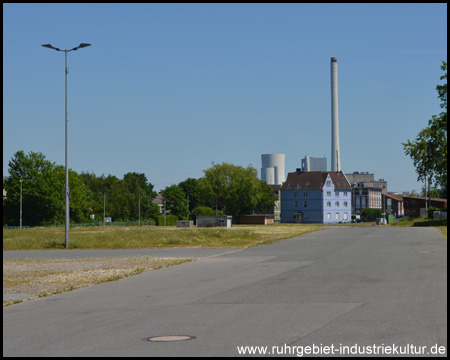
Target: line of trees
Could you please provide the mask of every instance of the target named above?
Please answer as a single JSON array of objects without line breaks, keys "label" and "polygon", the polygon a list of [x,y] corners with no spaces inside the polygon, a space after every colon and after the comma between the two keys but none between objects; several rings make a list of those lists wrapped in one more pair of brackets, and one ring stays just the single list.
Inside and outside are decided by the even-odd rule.
[{"label": "line of trees", "polygon": [[[176,215],[179,219],[194,218],[199,215],[225,214],[230,215],[250,214],[253,210],[262,211],[274,205],[275,196],[271,188],[263,181],[258,179],[256,169],[250,166],[246,168],[226,163],[213,165],[210,169],[204,170],[205,176],[199,179],[188,178],[177,185],[168,186],[162,192],[168,214]],[[78,173],[69,169],[70,209],[70,223],[102,222],[104,213],[115,221],[137,221],[139,217],[143,221],[150,219],[156,220],[160,213],[160,207],[152,202],[157,195],[144,173],[128,172],[120,179],[112,175],[100,176],[87,172]],[[7,199],[3,203],[3,225],[18,225],[20,213],[20,185],[22,181],[22,195],[23,225],[33,226],[63,224],[65,217],[65,205],[64,192],[65,170],[64,166],[52,163],[41,153],[17,151],[9,162],[9,176],[3,179],[3,187],[7,193]]]}]

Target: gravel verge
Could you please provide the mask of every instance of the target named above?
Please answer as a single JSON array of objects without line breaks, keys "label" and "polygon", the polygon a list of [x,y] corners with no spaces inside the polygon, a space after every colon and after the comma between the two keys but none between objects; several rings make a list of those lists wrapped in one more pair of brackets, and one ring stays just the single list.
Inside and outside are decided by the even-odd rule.
[{"label": "gravel verge", "polygon": [[99,258],[77,259],[25,259],[3,260],[3,306],[9,305],[37,297],[42,297],[73,290],[83,287],[109,281],[113,281],[140,273],[193,260],[191,259],[169,258],[135,257],[133,258]]}]

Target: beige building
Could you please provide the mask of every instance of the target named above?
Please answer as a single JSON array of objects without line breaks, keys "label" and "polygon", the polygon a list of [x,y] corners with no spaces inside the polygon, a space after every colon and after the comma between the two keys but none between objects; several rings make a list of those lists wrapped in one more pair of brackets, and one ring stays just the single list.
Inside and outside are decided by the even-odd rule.
[{"label": "beige building", "polygon": [[361,214],[362,210],[366,208],[382,209],[382,189],[373,187],[355,186],[357,187],[352,187],[352,213],[357,215]]},{"label": "beige building", "polygon": [[382,194],[387,194],[388,192],[387,186],[387,182],[383,179],[374,180],[374,173],[370,174],[369,172],[354,172],[351,174],[346,174],[347,179],[353,186],[357,186],[373,188],[378,188],[382,190]]}]

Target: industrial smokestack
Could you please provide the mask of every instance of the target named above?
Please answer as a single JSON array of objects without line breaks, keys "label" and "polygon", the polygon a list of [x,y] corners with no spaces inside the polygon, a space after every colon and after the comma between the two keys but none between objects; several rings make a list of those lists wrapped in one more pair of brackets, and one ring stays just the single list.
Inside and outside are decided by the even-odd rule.
[{"label": "industrial smokestack", "polygon": [[337,67],[337,58],[332,56],[331,61],[331,87],[332,121],[332,132],[331,155],[331,171],[341,171],[340,162],[340,157],[339,134],[338,106],[338,90]]}]

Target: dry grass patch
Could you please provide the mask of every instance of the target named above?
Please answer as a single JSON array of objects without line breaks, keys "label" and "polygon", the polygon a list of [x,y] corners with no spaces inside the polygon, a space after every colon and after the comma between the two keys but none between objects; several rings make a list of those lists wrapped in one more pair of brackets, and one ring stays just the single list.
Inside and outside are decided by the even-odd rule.
[{"label": "dry grass patch", "polygon": [[[113,281],[147,271],[191,261],[191,259],[155,258],[147,257],[138,257],[134,258],[110,258],[88,259],[62,260],[37,259],[3,260],[3,294],[32,294],[41,297],[72,290],[82,287],[109,281]],[[3,305],[8,305],[15,302],[6,300]]]},{"label": "dry grass patch", "polygon": [[[207,248],[238,247],[249,247],[288,238],[323,229],[319,226],[302,224],[276,224],[272,225],[234,225],[230,228],[185,228],[146,226],[136,227],[107,227],[85,228],[70,228],[70,234],[69,249],[115,249],[138,248],[186,247]],[[64,249],[64,228],[32,228],[30,229],[3,229],[3,250],[46,249]]]}]

